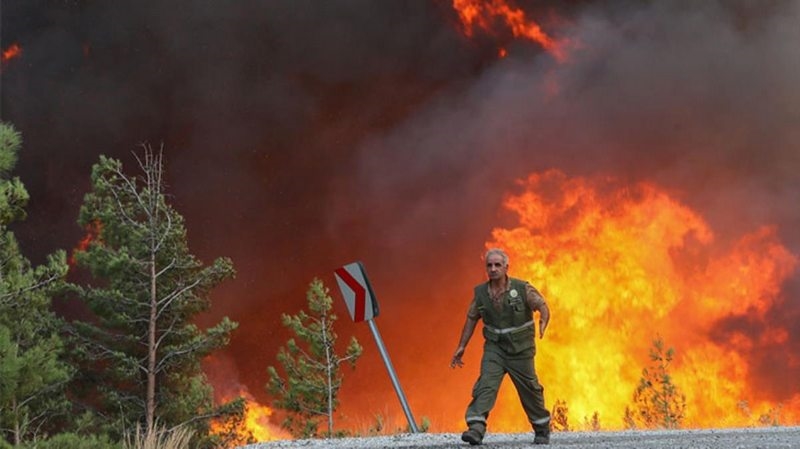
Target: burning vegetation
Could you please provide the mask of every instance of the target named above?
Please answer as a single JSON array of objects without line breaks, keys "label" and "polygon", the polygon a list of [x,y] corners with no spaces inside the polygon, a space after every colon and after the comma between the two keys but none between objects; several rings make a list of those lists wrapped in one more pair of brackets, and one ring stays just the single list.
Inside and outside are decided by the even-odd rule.
[{"label": "burning vegetation", "polygon": [[[570,177],[555,169],[521,179],[516,190],[505,197],[504,207],[516,217],[516,226],[495,229],[485,247],[504,247],[509,252],[513,274],[537,284],[549,302],[554,314],[547,338],[538,342],[537,368],[546,387],[546,401],[552,409],[555,430],[615,430],[629,428],[715,428],[797,423],[800,418],[800,393],[786,400],[771,400],[752,387],[754,374],[742,350],[784,343],[790,330],[769,324],[766,312],[780,300],[781,285],[795,272],[798,261],[778,240],[774,228],[765,225],[731,241],[719,239],[699,214],[654,183],[625,184],[613,177]],[[530,430],[513,389],[504,384],[490,421],[493,431],[523,432]],[[741,333],[719,334],[720,323],[733,316],[766,323],[770,332],[756,336]],[[460,403],[451,404],[443,413],[456,418],[463,412]],[[459,330],[447,325],[440,340],[452,340]]]},{"label": "burning vegetation", "polygon": [[[774,1],[762,11],[739,5],[665,6],[660,1],[600,12],[596,2],[573,2],[589,14],[558,15],[574,3],[453,0],[440,9],[409,2],[403,11],[377,1],[332,26],[326,9],[293,15],[279,9],[286,6],[229,6],[225,13],[173,16],[170,9],[138,10],[116,31],[77,32],[69,39],[20,39],[26,46],[25,65],[11,62],[22,57],[22,46],[13,44],[2,51],[5,114],[22,120],[39,155],[26,161],[36,199],[58,184],[59,206],[80,192],[63,188],[62,179],[87,179],[88,173],[55,175],[68,158],[88,166],[87,143],[126,155],[119,140],[137,141],[150,135],[177,142],[169,157],[175,171],[167,175],[199,253],[230,256],[240,273],[235,284],[215,296],[215,307],[201,321],[229,314],[240,323],[224,358],[230,366],[204,365],[218,405],[243,398],[246,406],[238,422],[211,423],[214,432],[233,434],[239,442],[292,438],[279,426],[283,414],[266,388],[268,368],[285,338],[278,317],[297,312],[305,283],[358,256],[383,265],[374,271],[387,314],[385,335],[417,416],[431,419],[431,432],[460,430],[481,342],[474,339],[463,375],[445,370],[476,276],[470,271],[483,247],[502,247],[510,254],[512,276],[530,280],[547,298],[554,316],[535,360],[556,430],[735,427],[800,423],[797,343],[798,242],[791,230],[796,228],[796,51],[784,45],[796,36],[797,7]],[[345,373],[338,424],[355,434],[368,427],[391,432],[404,426],[374,348],[367,342],[358,371]],[[512,388],[503,386],[490,422],[491,431],[530,431]],[[50,244],[49,237],[74,223],[74,210],[64,220],[50,210],[33,210],[22,243]],[[420,36],[371,34],[383,24],[411,23]],[[78,243],[76,254],[93,246],[104,227],[98,220],[85,225],[85,238]],[[101,26],[125,20],[92,4],[82,5]],[[40,56],[55,42],[74,42],[58,58]],[[365,340],[363,329],[342,329]]]}]

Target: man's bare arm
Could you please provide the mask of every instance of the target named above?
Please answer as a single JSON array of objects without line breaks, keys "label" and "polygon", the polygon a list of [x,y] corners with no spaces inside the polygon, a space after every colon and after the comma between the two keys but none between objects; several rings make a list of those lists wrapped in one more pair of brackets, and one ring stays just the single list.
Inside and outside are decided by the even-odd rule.
[{"label": "man's bare arm", "polygon": [[535,287],[527,283],[526,288],[526,295],[528,303],[531,309],[539,312],[539,328],[540,338],[543,338],[550,319],[550,311],[544,298]]},{"label": "man's bare arm", "polygon": [[478,319],[468,316],[463,327],[460,339],[459,344],[453,356],[450,364],[451,368],[460,367],[464,365],[462,358],[466,347],[473,334],[477,324]]},{"label": "man's bare arm", "polygon": [[540,339],[544,337],[545,332],[549,323],[550,317],[550,313],[549,308],[546,303],[547,302],[542,302],[538,310],[540,314],[539,324],[540,334]]}]

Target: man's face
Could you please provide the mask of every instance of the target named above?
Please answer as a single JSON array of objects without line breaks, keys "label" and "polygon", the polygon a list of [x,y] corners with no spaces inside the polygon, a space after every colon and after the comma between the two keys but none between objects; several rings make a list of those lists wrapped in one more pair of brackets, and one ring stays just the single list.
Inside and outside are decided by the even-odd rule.
[{"label": "man's face", "polygon": [[503,279],[506,275],[508,266],[504,264],[502,256],[495,254],[491,254],[486,260],[486,268],[487,274],[490,280],[499,280]]}]

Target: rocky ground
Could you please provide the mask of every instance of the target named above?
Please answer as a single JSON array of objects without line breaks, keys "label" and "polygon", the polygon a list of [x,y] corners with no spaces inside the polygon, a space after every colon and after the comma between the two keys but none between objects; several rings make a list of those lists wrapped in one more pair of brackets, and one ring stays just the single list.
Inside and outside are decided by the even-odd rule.
[{"label": "rocky ground", "polygon": [[[596,449],[615,448],[638,449],[769,449],[800,448],[800,427],[770,427],[764,428],[696,430],[600,432],[564,432],[554,433],[551,438],[551,446],[573,449]],[[278,441],[248,445],[240,449],[289,449],[338,448],[370,449],[389,448],[400,449],[447,448],[470,447],[461,441],[460,434],[444,433],[422,434],[402,434],[387,436],[333,439]],[[481,448],[515,449],[520,448],[532,448],[533,433],[520,434],[488,434]]]}]

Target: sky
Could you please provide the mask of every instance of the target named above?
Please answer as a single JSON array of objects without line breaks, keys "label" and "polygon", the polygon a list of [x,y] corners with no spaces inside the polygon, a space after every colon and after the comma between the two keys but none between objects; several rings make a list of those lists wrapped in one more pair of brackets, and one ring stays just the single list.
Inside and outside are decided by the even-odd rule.
[{"label": "sky", "polygon": [[[73,249],[85,232],[75,223],[92,167],[101,154],[117,158],[135,172],[134,154],[144,142],[164,149],[171,202],[185,216],[191,249],[205,262],[223,256],[232,258],[238,276],[215,291],[208,323],[226,315],[241,325],[221,359],[220,377],[242,384],[265,402],[266,369],[286,336],[279,315],[298,311],[309,282],[317,276],[332,289],[343,335],[357,334],[370,352],[354,379],[380,379],[366,391],[350,385],[344,395],[368,409],[395,400],[364,323],[351,324],[333,277],[333,269],[356,260],[363,261],[382,308],[377,322],[400,374],[409,379],[411,404],[449,426],[449,397],[426,406],[421,393],[456,379],[458,408],[466,404],[472,374],[447,369],[473,286],[483,279],[481,257],[494,228],[515,225],[502,201],[529,175],[555,169],[570,177],[615,177],[622,185],[652,182],[703,217],[722,243],[767,225],[791,254],[800,255],[800,90],[799,3],[795,1],[597,1],[519,1],[516,6],[568,49],[562,61],[536,43],[516,36],[498,20],[470,35],[448,1],[383,2],[367,1],[174,2],[5,0],[1,4],[0,46],[20,45],[22,54],[4,62],[0,74],[0,117],[22,131],[24,142],[16,172],[31,194],[27,220],[15,228],[23,249],[35,263],[57,249]],[[800,278],[793,273],[781,286],[764,322],[734,314],[716,323],[714,335],[761,332],[774,325],[787,331],[778,348],[756,348],[745,356],[758,368],[752,384],[778,400],[798,393],[786,379],[800,372],[800,364],[785,356],[800,351]],[[75,314],[74,304],[57,304],[65,315]]]}]

